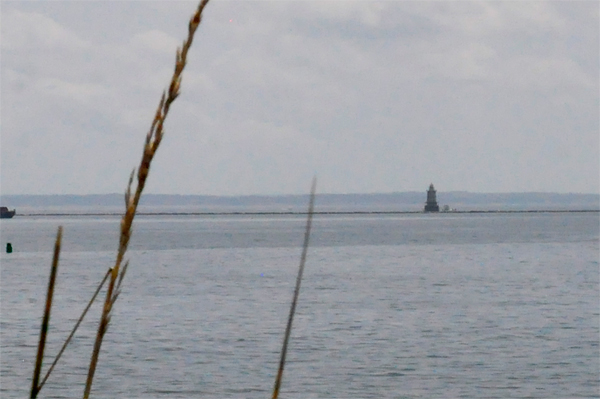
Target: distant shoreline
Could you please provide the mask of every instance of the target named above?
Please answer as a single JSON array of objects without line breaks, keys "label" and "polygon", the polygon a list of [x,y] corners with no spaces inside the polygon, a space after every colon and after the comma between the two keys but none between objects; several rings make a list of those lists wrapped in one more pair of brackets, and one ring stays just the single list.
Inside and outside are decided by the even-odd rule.
[{"label": "distant shoreline", "polygon": [[[258,216],[262,215],[281,216],[306,215],[308,195],[250,196],[210,196],[188,195],[147,194],[142,197],[137,213],[146,217],[159,216],[217,216],[221,215]],[[600,210],[600,194],[548,193],[494,193],[443,192],[437,191],[437,200],[440,210],[445,208],[456,214],[475,213],[530,213],[553,212],[594,212]],[[10,209],[16,209],[18,216],[73,216],[110,217],[123,214],[123,195],[117,194],[99,195],[0,195],[0,203]],[[316,215],[406,215],[423,213],[427,193],[423,192],[409,192],[358,194],[318,194],[316,200]]]},{"label": "distant shoreline", "polygon": [[[319,211],[312,213],[315,215],[387,215],[418,214],[444,215],[451,214],[508,214],[531,213],[600,213],[600,209],[560,210],[554,210],[542,209],[540,210],[475,210],[459,211],[437,212],[426,213],[421,211]],[[227,212],[137,212],[138,216],[284,216],[307,215],[307,211],[259,211],[253,212],[233,211]],[[45,216],[49,217],[62,216],[122,216],[122,213],[111,212],[107,213],[35,213],[17,214],[13,217],[34,217]]]}]

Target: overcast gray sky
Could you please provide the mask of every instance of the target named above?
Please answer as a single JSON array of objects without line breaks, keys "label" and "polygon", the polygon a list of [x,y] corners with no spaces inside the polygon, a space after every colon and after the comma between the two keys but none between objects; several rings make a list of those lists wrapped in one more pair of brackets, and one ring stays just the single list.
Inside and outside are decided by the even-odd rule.
[{"label": "overcast gray sky", "polygon": [[[600,189],[599,98],[599,1],[540,2],[314,1],[212,1],[207,7],[184,73],[182,94],[174,104],[166,126],[166,136],[151,170],[147,193],[229,195],[307,193],[312,175],[319,176],[319,193],[355,193],[424,191],[432,181],[439,191],[505,192],[530,191],[599,193]],[[170,80],[176,47],[182,42],[196,2],[156,1],[1,1],[1,194],[82,194],[123,192],[131,169],[138,164],[143,141],[162,91]]]}]

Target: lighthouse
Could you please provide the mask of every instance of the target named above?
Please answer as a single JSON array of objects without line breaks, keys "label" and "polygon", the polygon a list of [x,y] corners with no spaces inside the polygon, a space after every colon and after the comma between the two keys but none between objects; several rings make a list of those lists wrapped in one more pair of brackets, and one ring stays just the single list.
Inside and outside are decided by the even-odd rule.
[{"label": "lighthouse", "polygon": [[439,212],[439,207],[436,198],[436,191],[433,185],[431,183],[427,192],[427,200],[425,204],[424,211],[425,212]]}]

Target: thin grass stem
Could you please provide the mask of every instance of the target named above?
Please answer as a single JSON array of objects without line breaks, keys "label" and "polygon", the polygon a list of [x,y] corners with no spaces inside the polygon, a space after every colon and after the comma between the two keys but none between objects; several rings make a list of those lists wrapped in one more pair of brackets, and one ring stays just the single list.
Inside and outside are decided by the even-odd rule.
[{"label": "thin grass stem", "polygon": [[42,366],[44,353],[50,318],[54,289],[58,267],[62,236],[62,226],[58,226],[58,230],[54,248],[54,253],[49,280],[44,314],[42,322],[35,367],[32,380],[32,386],[30,396],[31,399],[35,399],[40,389],[39,382]]},{"label": "thin grass stem", "polygon": [[316,186],[316,177],[314,177],[312,183],[308,211],[307,223],[305,231],[303,247],[296,284],[286,328],[281,354],[277,376],[275,382],[272,399],[277,399],[279,392],[282,380],[286,357],[288,345],[292,327],[293,320],[299,295],[302,277],[306,260],[309,243],[312,221],[314,210],[314,205]]},{"label": "thin grass stem", "polygon": [[90,308],[110,275],[111,270],[108,270],[100,284],[98,286],[94,294],[88,303],[75,325],[70,334],[64,343],[62,347],[56,356],[53,362],[38,387],[38,392],[40,391],[49,377],[55,366],[65,350]]}]

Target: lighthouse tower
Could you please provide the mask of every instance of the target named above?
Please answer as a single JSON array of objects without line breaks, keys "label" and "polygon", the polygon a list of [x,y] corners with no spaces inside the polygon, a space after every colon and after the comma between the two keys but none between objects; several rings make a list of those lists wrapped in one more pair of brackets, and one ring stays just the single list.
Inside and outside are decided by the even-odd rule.
[{"label": "lighthouse tower", "polygon": [[436,191],[433,185],[434,184],[430,184],[429,189],[427,192],[427,200],[425,204],[424,211],[425,212],[439,212],[439,207],[436,198]]}]

